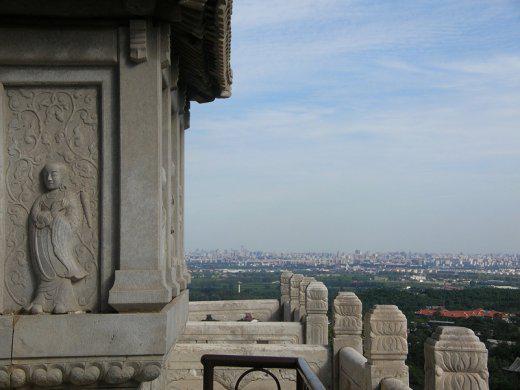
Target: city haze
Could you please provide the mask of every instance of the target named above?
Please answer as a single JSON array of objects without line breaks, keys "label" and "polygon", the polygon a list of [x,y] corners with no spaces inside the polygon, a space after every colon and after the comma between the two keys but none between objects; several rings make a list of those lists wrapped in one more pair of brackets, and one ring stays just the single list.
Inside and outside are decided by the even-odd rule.
[{"label": "city haze", "polygon": [[520,7],[516,1],[398,1],[394,2],[330,1],[271,1],[241,0],[235,2],[233,40],[234,98],[205,105],[192,104],[192,123],[186,137],[186,236],[188,248],[237,248],[242,245],[254,249],[304,251],[369,249],[375,251],[397,250],[482,253],[520,251],[520,106]]}]

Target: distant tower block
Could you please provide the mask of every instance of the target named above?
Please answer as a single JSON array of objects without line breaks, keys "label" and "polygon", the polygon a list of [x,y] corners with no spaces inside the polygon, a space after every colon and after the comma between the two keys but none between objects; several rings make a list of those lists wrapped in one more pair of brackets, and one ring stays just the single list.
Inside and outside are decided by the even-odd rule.
[{"label": "distant tower block", "polygon": [[242,282],[239,281],[238,284],[238,292],[240,295],[241,291],[241,286]]}]

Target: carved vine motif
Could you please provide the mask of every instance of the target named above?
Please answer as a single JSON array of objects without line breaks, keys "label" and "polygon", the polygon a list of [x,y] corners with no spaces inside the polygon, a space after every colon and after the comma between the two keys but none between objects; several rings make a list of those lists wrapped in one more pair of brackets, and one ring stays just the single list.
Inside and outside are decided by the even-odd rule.
[{"label": "carved vine motif", "polygon": [[75,285],[75,290],[81,310],[95,311],[97,306],[98,264],[99,260],[98,249],[98,232],[99,162],[97,89],[93,87],[62,87],[11,87],[7,89],[8,103],[6,136],[5,140],[7,149],[5,165],[6,199],[7,212],[6,225],[6,238],[5,285],[12,302],[6,304],[11,311],[16,311],[28,305],[33,297],[36,282],[30,259],[28,240],[28,218],[32,204],[44,191],[39,174],[46,162],[52,161],[66,165],[69,171],[69,181],[67,190],[79,196],[81,191],[87,202],[88,216],[81,220],[73,245],[76,258],[89,275]]},{"label": "carved vine motif", "polygon": [[60,386],[64,384],[70,384],[74,386],[87,386],[102,382],[110,384],[122,384],[130,381],[145,382],[152,381],[159,377],[161,370],[161,363],[157,361],[133,361],[127,362],[107,361],[97,361],[94,362],[54,363],[36,364],[20,364],[0,367],[0,389],[16,388],[31,385],[46,387]]}]

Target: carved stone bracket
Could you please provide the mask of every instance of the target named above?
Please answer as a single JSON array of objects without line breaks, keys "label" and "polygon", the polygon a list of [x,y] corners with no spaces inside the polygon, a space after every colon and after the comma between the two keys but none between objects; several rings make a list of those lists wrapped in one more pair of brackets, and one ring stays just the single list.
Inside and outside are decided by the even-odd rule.
[{"label": "carved stone bracket", "polygon": [[102,383],[109,385],[117,385],[129,382],[146,382],[155,380],[161,374],[162,362],[155,361],[106,361],[35,363],[24,363],[0,366],[0,388],[17,388],[27,386],[40,386],[44,387],[59,386],[66,384],[70,386],[84,386]]},{"label": "carved stone bracket", "polygon": [[488,379],[489,375],[487,365],[488,352],[485,346],[478,338],[471,329],[460,327],[438,327],[435,332],[424,344],[425,368],[425,390],[445,390],[452,389],[456,390],[471,389],[485,390],[489,389]]},{"label": "carved stone bracket", "polygon": [[130,58],[133,62],[137,63],[141,63],[147,61],[147,26],[145,20],[130,20],[129,28],[130,30]]}]

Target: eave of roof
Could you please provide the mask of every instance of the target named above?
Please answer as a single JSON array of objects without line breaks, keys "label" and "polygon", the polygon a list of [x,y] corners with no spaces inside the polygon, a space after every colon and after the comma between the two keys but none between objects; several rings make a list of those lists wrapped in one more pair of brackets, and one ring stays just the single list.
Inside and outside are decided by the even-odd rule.
[{"label": "eave of roof", "polygon": [[37,17],[83,19],[111,19],[143,17],[150,17],[172,24],[172,52],[179,60],[181,78],[185,84],[189,99],[202,103],[211,101],[217,98],[228,98],[231,94],[232,74],[230,64],[231,24],[232,0],[55,0],[43,7],[40,0],[0,1],[0,15],[11,17]]}]

